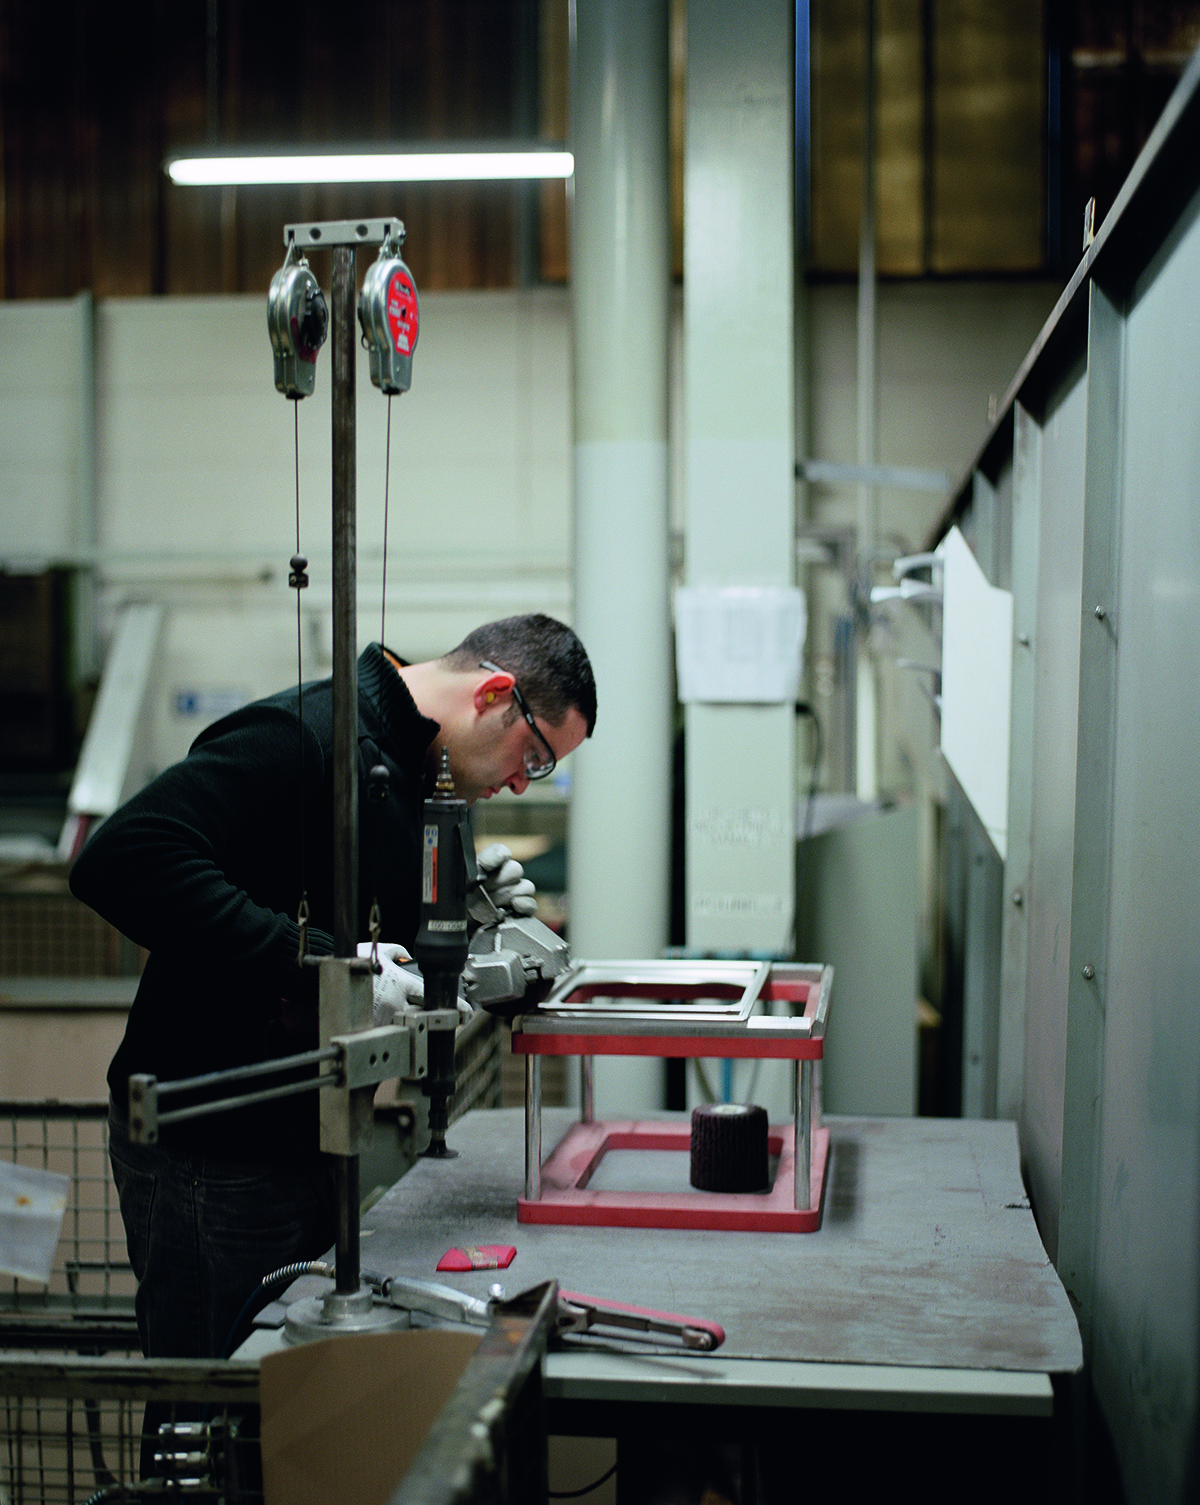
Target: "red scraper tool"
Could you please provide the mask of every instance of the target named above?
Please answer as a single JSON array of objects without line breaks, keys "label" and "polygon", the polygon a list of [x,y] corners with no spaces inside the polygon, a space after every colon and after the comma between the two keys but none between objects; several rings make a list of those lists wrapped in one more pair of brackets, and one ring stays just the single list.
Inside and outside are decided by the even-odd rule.
[{"label": "red scraper tool", "polygon": [[515,1246],[505,1245],[481,1245],[447,1249],[435,1268],[440,1271],[460,1271],[507,1268],[511,1264],[516,1252]]}]

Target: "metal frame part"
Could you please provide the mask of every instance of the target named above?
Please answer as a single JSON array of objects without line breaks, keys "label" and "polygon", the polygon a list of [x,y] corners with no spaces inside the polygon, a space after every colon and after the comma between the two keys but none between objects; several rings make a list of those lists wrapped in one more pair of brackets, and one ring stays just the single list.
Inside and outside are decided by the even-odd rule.
[{"label": "metal frame part", "polygon": [[[791,1165],[791,1216],[780,1218],[778,1205],[758,1224],[726,1219],[719,1203],[695,1195],[687,1227],[754,1226],[807,1232],[819,1222],[827,1133],[819,1128],[819,1106],[814,1108],[814,1063],[823,1057],[833,973],[831,966],[664,960],[579,964],[564,975],[540,1010],[514,1020],[512,1051],[526,1057],[526,1160],[524,1197],[519,1200],[519,1221],[636,1223],[641,1226],[679,1226],[683,1211],[670,1200],[591,1193],[584,1212],[577,1196],[609,1141],[601,1138],[584,1162],[588,1168],[552,1195],[543,1186],[541,1056],[574,1055],[581,1057],[583,1082],[581,1125],[592,1125],[591,1058],[596,1055],[792,1059],[794,1114],[787,1145],[780,1139]],[[778,1000],[803,1010],[783,1017],[763,1011]],[[661,1148],[680,1148],[684,1142],[664,1141]],[[814,1138],[822,1135],[819,1155],[814,1157]],[[726,1006],[721,995],[736,994]]]},{"label": "metal frame part", "polygon": [[537,1022],[530,1022],[530,1027],[539,1028],[545,1019],[591,1020],[593,1024],[617,1022],[636,1032],[639,1022],[658,1025],[668,1018],[687,1019],[689,1027],[727,1022],[742,1023],[750,1017],[772,972],[770,962],[666,960],[580,962],[563,974],[541,1006]]}]

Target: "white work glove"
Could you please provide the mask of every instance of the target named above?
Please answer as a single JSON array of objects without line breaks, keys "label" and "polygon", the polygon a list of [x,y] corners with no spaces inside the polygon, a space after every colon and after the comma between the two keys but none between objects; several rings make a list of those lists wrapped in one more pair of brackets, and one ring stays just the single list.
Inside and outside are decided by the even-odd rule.
[{"label": "white work glove", "polygon": [[[420,1005],[424,996],[424,983],[420,972],[403,967],[398,963],[412,960],[404,946],[392,943],[379,943],[377,951],[381,972],[373,976],[373,1021],[376,1026],[389,1025],[396,1022],[406,1005]],[[357,948],[358,957],[369,959],[372,954],[372,942],[361,942]]]},{"label": "white work glove", "polygon": [[[510,850],[501,843],[492,843],[479,853],[476,860],[483,889],[497,909],[516,915],[530,916],[536,913],[536,890],[532,881],[524,877],[523,868],[513,857]],[[477,889],[468,896],[468,910],[472,918],[483,924],[491,922],[495,915]]]},{"label": "white work glove", "polygon": [[[405,1006],[420,1005],[424,997],[424,983],[421,973],[398,964],[412,960],[404,946],[393,943],[379,943],[377,952],[382,971],[373,976],[373,1022],[376,1027],[391,1025],[397,1021]],[[456,999],[460,1027],[470,1019],[475,1011],[473,1005],[461,995]],[[363,942],[358,944],[357,953],[360,958],[370,959],[373,943]]]}]

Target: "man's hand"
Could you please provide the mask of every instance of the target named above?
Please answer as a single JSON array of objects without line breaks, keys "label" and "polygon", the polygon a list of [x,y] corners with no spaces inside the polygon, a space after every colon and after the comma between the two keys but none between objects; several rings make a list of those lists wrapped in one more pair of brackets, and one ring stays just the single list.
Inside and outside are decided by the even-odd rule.
[{"label": "man's hand", "polygon": [[[373,977],[373,1021],[376,1026],[389,1025],[396,1022],[406,1005],[420,1004],[424,996],[423,978],[418,970],[403,967],[398,963],[412,961],[404,946],[392,943],[380,943],[376,950],[382,971]],[[361,942],[357,949],[359,957],[369,959],[372,954],[372,942]]]},{"label": "man's hand", "polygon": [[[524,877],[523,868],[513,857],[510,850],[501,843],[492,843],[479,853],[476,860],[482,883],[482,889],[498,910],[521,916],[530,916],[536,913],[536,890],[532,881]],[[476,890],[468,898],[468,910],[472,918],[483,924],[491,922],[495,916],[487,900]]]},{"label": "man's hand", "polygon": [[[393,943],[379,943],[376,951],[382,971],[373,977],[373,1022],[376,1027],[397,1023],[405,1007],[422,1004],[424,996],[424,981],[418,969],[399,965],[412,960],[404,946]],[[456,999],[460,1026],[466,1023],[475,1011],[473,1005],[461,995]],[[356,947],[359,958],[370,959],[373,943],[363,942]]]}]

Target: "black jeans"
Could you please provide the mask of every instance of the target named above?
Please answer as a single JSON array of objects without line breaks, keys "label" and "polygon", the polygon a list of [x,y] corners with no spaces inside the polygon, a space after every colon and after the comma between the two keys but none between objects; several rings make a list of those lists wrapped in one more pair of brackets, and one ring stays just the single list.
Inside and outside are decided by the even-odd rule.
[{"label": "black jeans", "polygon": [[245,1301],[267,1275],[294,1261],[319,1258],[335,1243],[337,1226],[336,1180],[331,1160],[317,1153],[293,1163],[235,1162],[165,1145],[132,1145],[121,1122],[110,1118],[110,1154],[133,1271],[138,1281],[136,1312],[143,1353],[148,1357],[219,1357]]}]

